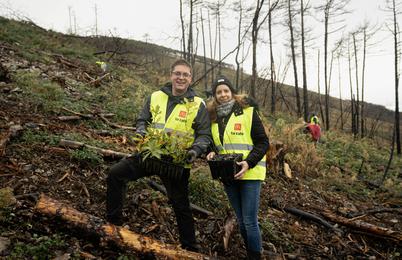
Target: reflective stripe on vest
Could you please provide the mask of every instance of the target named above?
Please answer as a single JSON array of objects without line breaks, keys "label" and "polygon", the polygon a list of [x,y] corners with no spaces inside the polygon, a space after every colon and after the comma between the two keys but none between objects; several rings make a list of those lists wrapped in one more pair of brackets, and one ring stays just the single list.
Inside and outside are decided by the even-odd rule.
[{"label": "reflective stripe on vest", "polygon": [[[243,108],[243,114],[236,116],[233,112],[229,119],[224,131],[223,146],[221,142],[219,136],[219,129],[217,123],[213,123],[211,127],[212,134],[215,146],[217,147],[219,154],[239,153],[243,153],[243,159],[247,158],[248,155],[253,148],[253,144],[251,136],[251,129],[253,112],[254,108],[253,107]],[[265,154],[261,161],[259,161],[255,167],[247,171],[243,176],[242,180],[264,180],[266,173],[266,158]]]},{"label": "reflective stripe on vest", "polygon": [[[198,97],[194,97],[194,101],[185,100],[184,104],[176,104],[173,110],[167,119],[166,118],[167,108],[169,96],[162,91],[157,91],[151,94],[150,111],[152,115],[152,122],[151,127],[158,129],[165,132],[172,132],[178,135],[182,134],[191,134],[194,142],[194,129],[191,127],[197,115],[200,106],[202,102],[202,99]],[[186,165],[186,168],[190,168],[191,165]]]}]

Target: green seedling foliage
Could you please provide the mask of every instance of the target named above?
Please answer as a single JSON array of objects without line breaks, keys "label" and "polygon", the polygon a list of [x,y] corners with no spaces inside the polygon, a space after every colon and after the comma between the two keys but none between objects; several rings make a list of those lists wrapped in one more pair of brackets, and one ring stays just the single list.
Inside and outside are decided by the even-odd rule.
[{"label": "green seedling foliage", "polygon": [[29,242],[21,243],[23,242],[16,242],[12,248],[10,256],[11,256],[11,259],[31,259],[35,260],[55,258],[55,250],[65,250],[67,245],[61,236],[57,234],[50,236],[52,237],[44,236],[39,236],[35,234],[34,235]]},{"label": "green seedling foliage", "polygon": [[[138,153],[142,154],[144,160],[149,157],[152,157],[160,159],[168,157],[172,159],[172,162],[177,164],[184,165],[187,153],[188,148],[192,145],[193,139],[192,134],[188,133],[178,132],[174,131],[170,132],[166,132],[159,129],[156,129],[154,124],[151,124],[148,128],[146,133],[144,137],[140,136],[133,137],[133,139],[137,144],[136,149]],[[161,112],[158,104],[155,108],[151,108],[151,112],[153,115],[153,117],[157,117]],[[187,108],[189,112],[192,108],[192,104],[189,104]]]}]

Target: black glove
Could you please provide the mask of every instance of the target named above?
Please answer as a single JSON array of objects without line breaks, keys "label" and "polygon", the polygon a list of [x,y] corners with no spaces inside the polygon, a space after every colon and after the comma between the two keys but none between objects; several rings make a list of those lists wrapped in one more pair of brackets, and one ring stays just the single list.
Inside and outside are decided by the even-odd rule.
[{"label": "black glove", "polygon": [[194,162],[197,156],[197,152],[194,150],[190,150],[187,152],[186,161],[187,163],[191,163]]}]

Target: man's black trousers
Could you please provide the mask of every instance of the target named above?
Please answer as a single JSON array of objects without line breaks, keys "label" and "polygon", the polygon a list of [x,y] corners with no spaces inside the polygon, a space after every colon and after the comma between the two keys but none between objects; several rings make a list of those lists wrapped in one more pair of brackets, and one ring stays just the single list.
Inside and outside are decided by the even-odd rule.
[{"label": "man's black trousers", "polygon": [[[139,166],[138,158],[134,157],[128,157],[113,165],[109,170],[107,181],[107,199],[106,203],[107,219],[110,222],[118,225],[122,225],[122,215],[123,203],[125,198],[127,182],[136,180],[143,177],[152,175],[158,173],[152,173],[146,172],[143,168]],[[190,207],[188,195],[189,174],[190,170],[186,170],[183,175],[176,179],[172,179],[165,176],[160,176],[161,179],[167,191],[167,195],[175,213],[181,242],[183,248],[191,249],[197,245],[195,235],[194,221]]]}]

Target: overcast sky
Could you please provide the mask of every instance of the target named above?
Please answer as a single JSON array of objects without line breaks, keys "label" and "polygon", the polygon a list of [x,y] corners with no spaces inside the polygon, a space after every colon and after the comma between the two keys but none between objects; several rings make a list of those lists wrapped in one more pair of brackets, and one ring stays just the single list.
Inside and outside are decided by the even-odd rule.
[{"label": "overcast sky", "polygon": [[[139,40],[147,40],[157,44],[176,49],[180,49],[180,35],[179,0],[125,0],[87,0],[0,0],[0,15],[9,17],[16,14],[25,16],[44,28],[51,29],[66,33],[71,27],[74,31],[76,25],[77,33],[84,35],[92,35],[95,31],[95,5],[97,10],[98,34],[112,35]],[[384,27],[371,42],[377,44],[369,47],[366,64],[365,101],[386,106],[391,109],[395,108],[393,45],[391,33]],[[388,15],[378,7],[385,7],[385,0],[351,0],[349,7],[351,13],[344,16],[346,26],[343,30],[331,35],[329,49],[333,49],[333,42],[341,37],[342,33],[346,35],[367,20],[372,24],[380,25],[386,23]],[[322,19],[322,14],[315,14],[316,19],[306,18],[306,24],[314,29],[313,36],[317,38],[309,43],[307,71],[308,85],[310,90],[317,91],[317,51],[321,48],[321,69],[320,77],[321,92],[324,93],[323,72],[323,40],[321,36],[324,28],[322,23],[317,20]],[[274,50],[276,62],[279,70],[283,69],[288,60],[289,50],[286,48],[288,33],[283,26],[277,25],[274,36],[275,44]],[[223,33],[223,55],[232,50],[236,44],[236,37],[237,15],[227,9],[227,16],[221,20],[225,29]],[[350,99],[350,91],[348,69],[346,61],[341,61],[341,89],[343,99]],[[268,67],[268,47],[261,43],[258,47],[258,56],[257,65],[260,72]],[[333,80],[330,94],[339,98],[338,67],[335,61],[332,76]],[[294,85],[293,72],[290,67],[285,82]],[[247,73],[251,71],[251,53],[249,58],[245,63],[244,67]],[[227,58],[225,62],[234,64],[234,55]],[[266,29],[262,28],[260,33],[263,38],[267,35]],[[361,62],[363,55],[359,52],[359,71],[362,67]],[[299,83],[301,86],[301,64],[299,60]],[[320,0],[311,0],[312,4],[318,4]],[[398,21],[402,23],[402,19],[400,16]],[[401,93],[399,99],[401,104]]]}]

